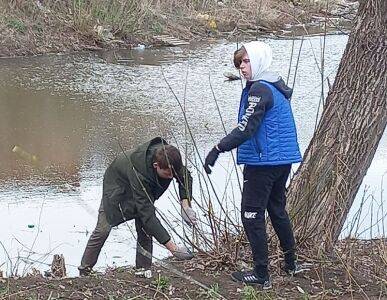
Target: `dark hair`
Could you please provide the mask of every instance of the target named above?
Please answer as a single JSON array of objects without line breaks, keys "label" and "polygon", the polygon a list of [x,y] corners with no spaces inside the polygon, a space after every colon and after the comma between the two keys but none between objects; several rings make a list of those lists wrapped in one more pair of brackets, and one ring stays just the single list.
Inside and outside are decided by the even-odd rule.
[{"label": "dark hair", "polygon": [[234,58],[233,63],[234,61],[234,66],[238,69],[239,69],[242,61],[243,56],[248,53],[243,45],[242,47],[235,51],[234,54]]},{"label": "dark hair", "polygon": [[161,169],[173,168],[172,169],[175,173],[179,173],[182,167],[182,160],[181,155],[178,149],[175,147],[171,145],[161,145],[160,147],[156,149],[153,159],[153,162],[159,163],[158,164]]}]

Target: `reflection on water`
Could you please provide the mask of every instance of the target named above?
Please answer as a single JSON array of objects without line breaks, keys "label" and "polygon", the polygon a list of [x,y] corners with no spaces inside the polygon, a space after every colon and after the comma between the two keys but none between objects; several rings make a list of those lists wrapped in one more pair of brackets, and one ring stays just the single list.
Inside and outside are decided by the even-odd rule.
[{"label": "reflection on water", "polygon": [[[88,237],[96,222],[96,211],[99,205],[103,172],[110,161],[121,151],[119,143],[126,149],[157,135],[166,136],[170,141],[183,145],[185,132],[184,119],[180,108],[163,78],[163,73],[184,107],[189,124],[202,155],[224,134],[211,90],[211,85],[228,131],[234,127],[241,88],[241,82],[225,82],[222,73],[233,70],[231,56],[237,45],[225,42],[216,44],[202,44],[191,47],[107,52],[61,56],[55,55],[30,58],[0,59],[0,240],[6,251],[0,250],[0,268],[9,271],[18,267],[19,273],[25,268],[24,262],[33,262],[35,267],[46,270],[53,253],[64,253],[70,274],[74,275]],[[317,60],[320,56],[321,38],[311,38],[304,42],[295,82],[295,56],[288,84],[296,86],[292,102],[298,129],[301,148],[305,150],[313,134],[316,113],[318,109],[321,85]],[[101,253],[98,266],[134,263],[134,248],[133,223],[113,231]],[[370,186],[377,200],[381,202],[380,182],[387,165],[387,141],[384,135],[364,183]],[[332,81],[347,40],[346,36],[330,36],[327,40],[325,74]],[[292,42],[283,40],[268,40],[274,51],[274,69],[287,78]],[[230,155],[223,155],[212,176],[217,187],[222,190],[228,180],[224,174],[230,165]],[[40,169],[34,168],[11,151],[16,144],[38,157]],[[171,203],[172,195],[168,193],[156,204],[164,214],[177,215]],[[239,205],[240,195],[235,178],[231,182],[230,199]],[[160,258],[168,252],[158,247],[155,254]],[[365,215],[364,228],[370,223]],[[355,202],[353,215],[359,204]],[[368,230],[363,237],[370,237]],[[297,52],[300,44],[296,41]]]}]

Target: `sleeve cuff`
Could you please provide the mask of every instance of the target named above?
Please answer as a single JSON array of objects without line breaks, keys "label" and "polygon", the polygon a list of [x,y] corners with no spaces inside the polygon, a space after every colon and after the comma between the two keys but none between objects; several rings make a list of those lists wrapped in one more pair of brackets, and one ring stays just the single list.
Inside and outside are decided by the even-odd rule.
[{"label": "sleeve cuff", "polygon": [[171,238],[170,238],[165,242],[160,244],[165,245],[170,241],[171,241]]}]

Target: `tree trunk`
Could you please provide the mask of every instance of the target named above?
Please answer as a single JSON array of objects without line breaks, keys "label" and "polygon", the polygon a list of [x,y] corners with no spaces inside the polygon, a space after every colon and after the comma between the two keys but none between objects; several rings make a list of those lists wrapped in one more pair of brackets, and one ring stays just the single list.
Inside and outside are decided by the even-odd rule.
[{"label": "tree trunk", "polygon": [[338,239],[348,213],[363,179],[370,165],[386,126],[387,118],[387,41],[386,33],[387,21],[387,0],[369,0],[361,1],[355,26],[351,34],[340,64],[334,84],[328,95],[324,109],[318,127],[304,156],[304,160],[291,183],[288,195],[288,200],[295,233],[300,247],[311,247],[315,250],[322,249],[329,250]]}]

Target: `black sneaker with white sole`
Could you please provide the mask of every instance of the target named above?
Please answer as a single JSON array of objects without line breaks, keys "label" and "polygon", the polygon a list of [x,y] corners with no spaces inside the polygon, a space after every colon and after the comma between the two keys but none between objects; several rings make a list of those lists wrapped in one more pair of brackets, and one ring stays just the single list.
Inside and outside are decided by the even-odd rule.
[{"label": "black sneaker with white sole", "polygon": [[256,284],[260,284],[264,290],[272,288],[271,280],[268,276],[263,278],[264,277],[261,277],[257,276],[255,272],[251,271],[247,272],[237,271],[231,274],[233,281],[241,282],[250,285]]},{"label": "black sneaker with white sole", "polygon": [[285,262],[284,271],[290,276],[294,276],[298,274],[303,272],[308,271],[311,269],[307,267],[306,267],[301,264],[299,264],[296,262],[295,262],[291,264],[286,264]]}]

